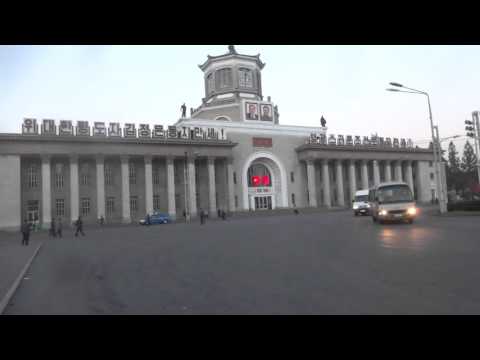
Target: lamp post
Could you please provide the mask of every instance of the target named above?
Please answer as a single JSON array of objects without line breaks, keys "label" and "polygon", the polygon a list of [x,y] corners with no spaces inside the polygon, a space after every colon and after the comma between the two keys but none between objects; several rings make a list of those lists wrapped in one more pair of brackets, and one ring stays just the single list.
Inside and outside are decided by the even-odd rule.
[{"label": "lamp post", "polygon": [[[441,157],[440,142],[438,136],[435,136],[431,107],[429,95],[427,92],[407,87],[399,83],[391,82],[390,85],[396,87],[407,89],[407,91],[394,88],[387,89],[387,91],[400,92],[408,93],[425,95],[427,98],[429,113],[431,131],[433,151],[435,168],[436,188],[437,195],[439,199],[439,207],[440,213],[444,213],[447,211],[446,202],[446,198],[443,189],[443,184],[440,178],[440,163]],[[437,135],[438,133],[438,126],[437,128]]]}]

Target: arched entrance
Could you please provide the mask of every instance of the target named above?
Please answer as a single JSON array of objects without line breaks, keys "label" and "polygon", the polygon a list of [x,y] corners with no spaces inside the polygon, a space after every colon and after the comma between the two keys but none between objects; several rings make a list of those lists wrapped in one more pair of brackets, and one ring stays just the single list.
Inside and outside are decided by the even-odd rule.
[{"label": "arched entrance", "polygon": [[286,186],[286,172],[282,164],[273,154],[266,152],[258,152],[251,155],[246,161],[243,168],[243,196],[245,210],[261,210],[274,209],[278,207],[288,207],[287,191]]}]

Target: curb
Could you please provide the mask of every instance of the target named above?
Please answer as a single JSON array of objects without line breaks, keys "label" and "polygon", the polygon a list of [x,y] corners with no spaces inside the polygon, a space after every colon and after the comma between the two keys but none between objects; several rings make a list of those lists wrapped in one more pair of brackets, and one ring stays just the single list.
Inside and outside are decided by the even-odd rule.
[{"label": "curb", "polygon": [[18,288],[20,284],[22,279],[28,270],[28,269],[36,256],[40,249],[43,245],[43,242],[41,242],[27,263],[23,268],[21,272],[12,285],[0,303],[0,315],[3,315],[3,313],[8,305],[11,299]]}]

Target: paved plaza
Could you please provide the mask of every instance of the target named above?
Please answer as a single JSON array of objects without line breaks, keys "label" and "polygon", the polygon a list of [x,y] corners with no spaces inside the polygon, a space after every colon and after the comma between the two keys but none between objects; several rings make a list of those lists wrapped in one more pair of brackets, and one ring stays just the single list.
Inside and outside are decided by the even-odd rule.
[{"label": "paved plaza", "polygon": [[480,244],[478,216],[444,217],[422,214],[413,225],[399,224],[376,225],[367,217],[353,217],[351,211],[234,218],[224,221],[211,221],[202,227],[199,223],[150,226],[124,226],[86,229],[86,237],[75,238],[72,231],[66,231],[63,239],[48,239],[45,234],[35,234],[44,244],[5,311],[6,314],[480,314]]}]

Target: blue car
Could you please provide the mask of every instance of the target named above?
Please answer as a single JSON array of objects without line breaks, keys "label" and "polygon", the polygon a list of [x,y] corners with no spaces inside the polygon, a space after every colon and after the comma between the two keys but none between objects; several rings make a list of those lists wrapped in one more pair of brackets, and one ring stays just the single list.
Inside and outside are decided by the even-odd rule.
[{"label": "blue car", "polygon": [[138,222],[142,225],[162,224],[166,224],[171,222],[171,219],[168,214],[154,213],[150,215],[150,221],[148,224],[148,216]]}]

